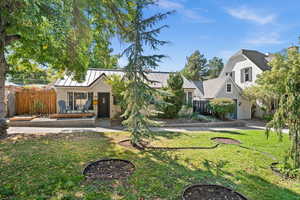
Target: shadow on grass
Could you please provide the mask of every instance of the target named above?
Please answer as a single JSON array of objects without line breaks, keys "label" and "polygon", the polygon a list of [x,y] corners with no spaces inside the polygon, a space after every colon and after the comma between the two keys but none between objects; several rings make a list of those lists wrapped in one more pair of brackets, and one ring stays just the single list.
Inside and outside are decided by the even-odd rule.
[{"label": "shadow on grass", "polygon": [[245,134],[239,131],[227,130],[213,130],[212,128],[211,132],[222,133],[228,134],[241,135],[245,135]]},{"label": "shadow on grass", "polygon": [[[222,185],[233,189],[246,195],[252,200],[298,200],[299,195],[289,190],[277,186],[260,177],[252,175],[242,171],[237,174],[231,174],[224,169],[230,162],[230,160],[221,160],[214,162],[207,160],[202,163],[198,163],[188,159],[182,160],[181,155],[185,152],[147,151],[139,151],[126,149],[114,143],[113,140],[102,133],[79,133],[56,137],[43,137],[36,139],[14,143],[0,144],[1,151],[5,146],[5,155],[13,160],[4,163],[0,158],[0,199],[47,199],[60,197],[62,199],[99,199],[104,200],[119,199],[134,200],[141,199],[150,200],[161,199],[176,200],[181,199],[181,194],[186,186],[197,183]],[[118,181],[105,181],[85,182],[81,172],[86,164],[104,158],[117,158],[129,160],[136,165],[136,169],[132,176],[126,180]],[[16,168],[22,169],[22,171],[16,171]],[[235,182],[239,182],[238,186]]]}]

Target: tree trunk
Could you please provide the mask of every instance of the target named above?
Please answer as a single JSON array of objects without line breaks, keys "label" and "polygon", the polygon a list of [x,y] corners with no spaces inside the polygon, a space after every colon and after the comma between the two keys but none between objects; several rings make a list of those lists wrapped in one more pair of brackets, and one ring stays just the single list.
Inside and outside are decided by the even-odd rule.
[{"label": "tree trunk", "polygon": [[0,138],[4,136],[6,136],[6,131],[8,127],[5,118],[4,120],[5,114],[5,102],[4,104],[5,96],[5,76],[7,69],[7,64],[5,58],[5,39],[6,35],[5,28],[5,23],[1,15],[0,16]]}]

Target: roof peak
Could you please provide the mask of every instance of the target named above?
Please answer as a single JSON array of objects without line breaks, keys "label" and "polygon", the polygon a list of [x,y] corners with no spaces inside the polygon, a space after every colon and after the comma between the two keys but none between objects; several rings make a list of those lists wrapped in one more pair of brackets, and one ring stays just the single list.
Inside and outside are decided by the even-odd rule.
[{"label": "roof peak", "polygon": [[[100,68],[88,68],[88,70],[99,71],[120,71],[121,72],[125,70],[121,68],[116,69],[112,69]],[[176,73],[174,72],[160,71],[148,71],[151,73]]]}]

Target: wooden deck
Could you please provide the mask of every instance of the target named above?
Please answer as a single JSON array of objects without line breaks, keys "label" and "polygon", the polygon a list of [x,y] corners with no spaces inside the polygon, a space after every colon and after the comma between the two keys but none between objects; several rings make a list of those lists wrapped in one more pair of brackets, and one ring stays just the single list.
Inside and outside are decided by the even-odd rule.
[{"label": "wooden deck", "polygon": [[50,119],[68,118],[79,118],[92,117],[96,114],[92,113],[66,113],[62,114],[59,113],[55,114],[50,114]]}]

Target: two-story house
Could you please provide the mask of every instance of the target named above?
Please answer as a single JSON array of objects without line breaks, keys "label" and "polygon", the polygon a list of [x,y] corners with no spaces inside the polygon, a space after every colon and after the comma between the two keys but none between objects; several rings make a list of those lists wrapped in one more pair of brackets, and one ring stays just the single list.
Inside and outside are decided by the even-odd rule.
[{"label": "two-story house", "polygon": [[247,50],[243,49],[231,56],[223,69],[218,78],[209,80],[203,82],[203,94],[200,99],[227,98],[233,99],[236,103],[236,112],[234,118],[239,119],[251,119],[251,110],[252,105],[247,99],[243,97],[242,92],[246,87],[252,86],[255,82],[259,74],[270,69],[268,63],[272,57],[270,56],[254,50]]}]

